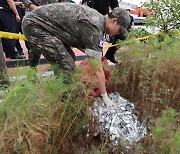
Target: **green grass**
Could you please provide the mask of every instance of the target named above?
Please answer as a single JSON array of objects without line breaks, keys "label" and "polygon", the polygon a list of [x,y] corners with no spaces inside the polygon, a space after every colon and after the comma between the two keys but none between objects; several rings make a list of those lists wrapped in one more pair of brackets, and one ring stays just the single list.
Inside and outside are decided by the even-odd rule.
[{"label": "green grass", "polygon": [[[113,73],[113,83],[114,91],[119,91],[121,95],[133,102],[136,106],[137,112],[141,120],[144,121],[152,134],[152,136],[148,135],[146,139],[141,141],[138,145],[134,146],[133,152],[137,152],[135,149],[137,148],[139,153],[143,153],[144,150],[148,153],[167,153],[174,154],[179,153],[179,131],[180,127],[178,117],[179,117],[180,107],[179,99],[180,97],[180,80],[179,82],[180,74],[180,51],[179,53],[180,45],[180,39],[179,35],[173,35],[173,37],[168,35],[164,35],[157,38],[152,38],[144,42],[134,42],[125,46],[122,45],[117,54],[117,59],[122,60],[122,63],[117,66]],[[162,112],[162,117],[160,117]],[[151,126],[155,125],[155,127]]]},{"label": "green grass", "polygon": [[160,153],[171,153],[173,154],[180,153],[180,137],[179,130],[180,132],[179,122],[180,114],[173,109],[171,108],[167,108],[169,109],[164,110],[162,114],[161,118],[157,119],[157,120],[154,127],[152,129],[152,135],[154,142],[153,146],[159,154]]},{"label": "green grass", "polygon": [[[122,43],[117,58],[123,61],[122,63],[117,65],[113,72],[111,91],[119,91],[122,96],[131,101],[136,105],[137,115],[141,121],[145,122],[150,131],[148,137],[134,144],[127,150],[122,140],[115,147],[110,143],[108,138],[104,133],[99,140],[101,142],[97,145],[93,145],[93,133],[95,129],[92,124],[92,114],[89,109],[94,99],[88,96],[94,87],[89,84],[85,84],[79,80],[83,72],[83,67],[78,67],[76,72],[69,74],[65,74],[60,71],[59,76],[40,79],[37,78],[35,69],[27,69],[24,71],[18,72],[14,75],[27,75],[28,79],[17,81],[9,86],[9,92],[2,95],[4,102],[0,104],[0,153],[48,153],[52,154],[61,153],[78,153],[83,150],[86,153],[98,154],[111,153],[141,153],[145,152],[150,153],[156,152],[161,153],[179,153],[180,141],[179,112],[180,106],[179,101],[180,95],[179,91],[180,83],[180,60],[179,43],[180,37],[176,35],[170,36],[165,35],[160,37],[151,39],[141,42],[136,42],[126,45]],[[91,59],[90,63],[94,72],[98,64]]]},{"label": "green grass", "polygon": [[[88,99],[82,95],[86,89],[84,85],[80,83],[79,84],[74,80],[70,83],[66,83],[66,75],[60,74],[58,78],[51,77],[51,78],[39,80],[34,77],[34,70],[29,70],[26,75],[28,75],[28,79],[26,80],[17,81],[16,83],[9,88],[9,92],[6,94],[4,102],[0,104],[1,105],[0,112],[0,148],[1,152],[7,151],[7,153],[14,152],[27,153],[25,152],[31,151],[32,153],[36,153],[40,152],[45,153],[58,153],[63,149],[67,149],[62,147],[67,144],[68,138],[74,138],[81,131],[87,131],[87,128],[83,130],[84,125],[87,120],[87,116],[85,113],[87,107]],[[72,151],[72,148],[69,148],[68,151]],[[70,76],[75,79],[78,77]],[[72,131],[76,129],[79,131]],[[72,139],[72,142],[76,142],[74,140]],[[79,93],[77,94],[77,90]]]}]

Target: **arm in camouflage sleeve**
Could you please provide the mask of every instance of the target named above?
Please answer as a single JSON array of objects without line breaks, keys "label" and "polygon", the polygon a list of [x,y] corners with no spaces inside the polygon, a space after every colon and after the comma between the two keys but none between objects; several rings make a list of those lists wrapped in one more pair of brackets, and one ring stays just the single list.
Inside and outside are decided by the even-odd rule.
[{"label": "arm in camouflage sleeve", "polygon": [[67,0],[31,0],[33,4],[37,5],[38,6],[50,4],[54,3],[67,2],[69,1]]},{"label": "arm in camouflage sleeve", "polygon": [[24,5],[28,8],[31,10],[29,11],[31,11],[37,8],[37,6],[45,5],[55,3],[64,2],[68,2],[68,0],[22,0]]},{"label": "arm in camouflage sleeve", "polygon": [[64,2],[68,2],[68,0],[31,0],[33,4],[37,5],[38,6],[50,4]]},{"label": "arm in camouflage sleeve", "polygon": [[94,24],[91,23],[87,20],[81,20],[83,21],[79,21],[81,32],[81,40],[85,47],[85,54],[90,57],[94,57],[93,58],[101,60],[102,56],[103,39],[103,34],[102,30],[98,29],[98,27]]},{"label": "arm in camouflage sleeve", "polygon": [[38,7],[34,4],[33,4],[31,0],[22,0],[22,1],[25,6],[26,7],[30,9],[30,11],[31,11],[37,8]]},{"label": "arm in camouflage sleeve", "polygon": [[82,30],[79,33],[81,40],[82,43],[85,47],[85,53],[89,58],[89,59],[94,61],[96,65],[96,73],[97,84],[101,93],[102,94],[106,93],[105,80],[104,72],[103,69],[101,60],[102,56],[103,38],[103,34],[102,30],[99,29],[97,25],[90,22],[88,21],[90,20],[82,19],[84,20],[79,20],[79,25],[81,26],[78,28]]},{"label": "arm in camouflage sleeve", "polygon": [[59,2],[69,2],[71,0],[59,0]]}]

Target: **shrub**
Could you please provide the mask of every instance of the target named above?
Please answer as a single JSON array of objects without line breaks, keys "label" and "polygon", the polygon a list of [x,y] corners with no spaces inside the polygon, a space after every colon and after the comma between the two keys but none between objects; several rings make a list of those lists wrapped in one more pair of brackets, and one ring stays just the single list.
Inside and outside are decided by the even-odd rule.
[{"label": "shrub", "polygon": [[163,110],[167,106],[175,108],[179,111],[179,99],[180,95],[179,90],[180,84],[179,80],[180,76],[179,67],[180,69],[180,64],[179,59],[180,55],[179,50],[180,46],[179,42],[180,38],[177,34],[176,37],[172,38],[165,34],[164,40],[160,42],[157,38],[154,37],[150,39],[145,43],[133,42],[125,46],[121,46],[116,56],[118,60],[123,62],[116,66],[118,67],[114,71],[113,80],[114,86],[114,90],[120,92],[122,96],[138,103],[136,104],[138,109],[141,113],[140,115],[148,115],[155,116],[159,114],[161,110]]},{"label": "shrub", "polygon": [[153,148],[158,152],[156,153],[163,153],[161,154],[167,153],[171,153],[173,154],[180,153],[180,131],[179,122],[180,114],[173,109],[171,108],[167,108],[169,109],[164,110],[161,118],[157,119],[155,125],[152,129]]},{"label": "shrub", "polygon": [[[0,153],[69,153],[74,153],[77,146],[77,144],[86,144],[86,141],[79,140],[79,136],[83,133],[87,134],[87,124],[86,122],[89,116],[85,109],[89,106],[88,103],[89,102],[88,98],[83,96],[86,90],[86,88],[81,82],[77,82],[77,77],[74,75],[71,76],[73,80],[69,83],[65,82],[66,76],[61,73],[58,79],[53,77],[41,80],[33,79],[31,78],[24,80],[17,81],[14,85],[10,87],[9,92],[4,96],[5,100],[0,105]],[[33,75],[28,71],[28,76],[32,77]]]},{"label": "shrub", "polygon": [[146,25],[149,26],[155,26],[159,27],[161,31],[166,32],[167,32],[171,29],[178,29],[179,31],[180,25],[180,13],[179,9],[180,5],[179,4],[179,0],[150,0],[144,3],[145,8],[146,7],[155,10],[156,14],[146,20]]}]

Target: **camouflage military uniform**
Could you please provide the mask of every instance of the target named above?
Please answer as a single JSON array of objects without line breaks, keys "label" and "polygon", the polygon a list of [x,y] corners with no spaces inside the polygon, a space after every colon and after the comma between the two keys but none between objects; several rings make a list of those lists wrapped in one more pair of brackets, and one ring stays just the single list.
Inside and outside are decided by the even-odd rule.
[{"label": "camouflage military uniform", "polygon": [[75,57],[74,53],[71,48],[72,47],[80,48],[85,50],[86,55],[93,57],[100,60],[102,56],[103,34],[105,26],[105,17],[99,13],[95,10],[85,6],[69,3],[56,3],[54,4],[46,5],[38,8],[30,13],[24,18],[23,23],[23,30],[24,34],[27,38],[30,43],[33,56],[31,63],[37,65],[39,60],[40,54],[43,54],[46,59],[51,63],[55,63],[59,65],[63,70],[67,71],[71,71],[75,68],[74,60],[75,62]]},{"label": "camouflage military uniform", "polygon": [[32,3],[38,6],[50,4],[55,3],[64,2],[68,2],[68,0],[31,0]]}]

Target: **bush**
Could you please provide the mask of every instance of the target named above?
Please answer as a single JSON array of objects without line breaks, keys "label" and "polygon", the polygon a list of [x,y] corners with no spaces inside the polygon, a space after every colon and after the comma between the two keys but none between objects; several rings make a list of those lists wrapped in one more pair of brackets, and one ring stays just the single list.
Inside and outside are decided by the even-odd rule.
[{"label": "bush", "polygon": [[144,3],[144,7],[146,7],[155,10],[156,14],[154,15],[150,18],[146,20],[146,25],[149,26],[155,26],[159,27],[161,31],[166,32],[167,32],[171,29],[175,29],[179,30],[180,28],[180,13],[179,9],[180,7],[179,0],[150,0]]},{"label": "bush", "polygon": [[144,29],[143,28],[139,28],[137,29],[133,29],[129,32],[127,40],[128,39],[133,39],[142,37],[150,35],[153,35],[151,34]]},{"label": "bush", "polygon": [[82,135],[83,133],[87,134],[88,128],[87,130],[88,113],[86,113],[86,109],[89,105],[90,100],[82,95],[86,92],[86,88],[81,82],[77,82],[77,77],[74,75],[71,76],[73,80],[67,84],[65,80],[66,76],[62,74],[57,78],[52,77],[47,79],[39,80],[31,80],[33,75],[30,73],[34,71],[28,71],[29,79],[18,81],[10,88],[8,93],[4,96],[5,100],[0,105],[0,153],[62,153],[74,153],[77,146],[77,144],[86,144],[86,141],[79,140],[79,136],[85,136],[87,135]]},{"label": "bush", "polygon": [[153,148],[158,152],[156,153],[162,153],[162,154],[166,153],[170,153],[175,154],[180,153],[180,129],[179,122],[180,114],[173,109],[171,108],[167,108],[169,109],[164,110],[161,118],[157,119],[155,125],[152,129]]},{"label": "bush", "polygon": [[[180,80],[179,82],[180,74],[180,60],[180,51],[179,53],[180,44],[179,43],[180,39],[179,35],[171,34],[162,34],[157,37],[153,37],[149,39],[144,42],[134,41],[125,45],[122,41],[121,47],[116,54],[116,58],[119,62],[114,70],[113,75],[113,83],[114,91],[118,91],[124,98],[128,99],[135,104],[136,108],[135,112],[145,124],[148,128],[149,132],[147,136],[142,140],[138,143],[132,145],[129,152],[132,153],[170,153],[174,154],[179,153],[179,113],[180,105],[179,101],[180,95]],[[163,112],[163,116],[159,118],[162,112]]]},{"label": "bush", "polygon": [[180,38],[177,34],[176,37],[172,38],[167,35],[165,35],[163,40],[160,43],[159,38],[154,37],[150,39],[145,43],[134,42],[120,48],[116,56],[116,60],[123,61],[117,67],[114,72],[113,78],[114,88],[115,91],[119,91],[124,97],[129,99],[132,101],[138,101],[137,107],[140,111],[142,115],[148,115],[155,116],[167,106],[175,108],[179,111],[179,99],[180,95],[179,93],[180,81],[179,83],[180,74],[179,70],[180,66],[180,62],[179,60],[180,54],[179,50],[180,46],[179,42]]}]

